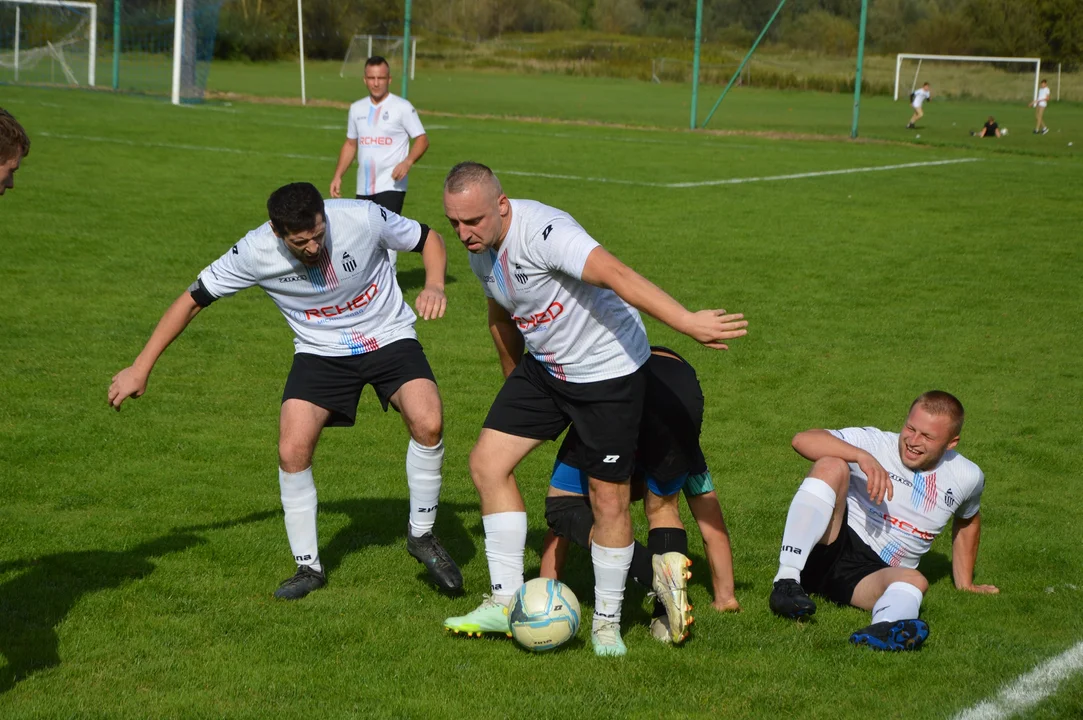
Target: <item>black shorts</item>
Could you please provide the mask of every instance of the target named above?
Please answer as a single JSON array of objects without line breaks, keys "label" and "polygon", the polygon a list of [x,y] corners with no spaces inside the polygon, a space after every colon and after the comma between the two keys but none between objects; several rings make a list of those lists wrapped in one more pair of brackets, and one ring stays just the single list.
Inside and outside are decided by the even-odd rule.
[{"label": "black shorts", "polygon": [[387,191],[371,195],[356,195],[356,199],[368,200],[397,214],[401,215],[406,193],[405,191]]},{"label": "black shorts", "polygon": [[483,427],[520,437],[553,441],[573,422],[581,442],[580,455],[575,465],[597,479],[615,482],[627,482],[633,470],[638,432],[645,394],[646,372],[643,367],[624,377],[586,383],[573,383],[553,378],[531,354],[526,354],[501,388],[484,422]]},{"label": "black shorts", "polygon": [[[643,408],[638,435],[634,480],[642,481],[648,475],[660,483],[669,483],[683,475],[704,473],[708,468],[699,442],[704,408],[704,398],[694,368],[674,352],[665,348],[651,348],[672,354],[677,358],[652,354],[644,366],[646,383]],[[558,451],[557,461],[582,470],[582,441],[574,424],[565,437]]]},{"label": "black shorts", "polygon": [[855,587],[869,575],[889,566],[848,526],[848,508],[843,514],[843,525],[836,540],[829,545],[816,544],[810,553],[801,577],[801,583],[806,592],[813,592],[824,596],[841,605],[850,605]]},{"label": "black shorts", "polygon": [[371,352],[351,356],[329,357],[297,352],[283,392],[283,403],[288,399],[300,399],[331,411],[326,427],[348,427],[354,425],[360,396],[365,385],[371,384],[386,413],[391,397],[405,382],[422,378],[436,381],[420,343],[414,339],[403,339]]}]

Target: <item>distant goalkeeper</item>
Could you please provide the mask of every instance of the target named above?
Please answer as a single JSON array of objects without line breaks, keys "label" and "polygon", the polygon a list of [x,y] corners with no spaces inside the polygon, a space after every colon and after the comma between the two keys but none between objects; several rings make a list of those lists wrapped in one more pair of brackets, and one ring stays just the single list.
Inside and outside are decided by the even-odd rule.
[{"label": "distant goalkeeper", "polygon": [[907,129],[915,129],[917,122],[924,116],[923,106],[925,102],[931,99],[931,92],[930,85],[927,81],[922,87],[914,92],[911,96],[911,106],[914,112],[907,126]]}]

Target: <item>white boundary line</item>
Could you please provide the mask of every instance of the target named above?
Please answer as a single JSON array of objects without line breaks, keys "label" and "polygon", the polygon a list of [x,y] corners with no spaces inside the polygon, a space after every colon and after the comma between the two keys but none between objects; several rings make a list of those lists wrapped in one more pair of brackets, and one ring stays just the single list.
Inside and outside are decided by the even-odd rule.
[{"label": "white boundary line", "polygon": [[[691,182],[663,183],[561,174],[495,169],[497,175],[504,175],[565,180],[601,184],[611,184],[669,189],[681,189],[811,178],[862,173],[938,166],[977,162],[981,158],[961,158],[954,159],[832,170],[780,175],[711,180]],[[38,135],[60,139],[119,144],[134,147],[146,147],[272,157],[330,162],[335,159],[331,156],[322,156],[288,153],[175,143],[133,141],[126,139],[42,132]],[[418,165],[416,169],[433,171],[437,169],[430,166]]]},{"label": "white boundary line", "polygon": [[1083,669],[1083,640],[1063,653],[1040,665],[1033,670],[1021,676],[1009,686],[1002,689],[995,697],[973,706],[955,716],[954,720],[1002,720],[1031,708],[1056,692],[1058,684]]}]

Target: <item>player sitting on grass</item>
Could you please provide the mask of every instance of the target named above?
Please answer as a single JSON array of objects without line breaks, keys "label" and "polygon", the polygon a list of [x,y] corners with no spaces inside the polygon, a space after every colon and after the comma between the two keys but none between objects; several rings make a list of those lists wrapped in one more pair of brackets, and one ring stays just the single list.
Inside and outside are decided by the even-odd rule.
[{"label": "player sitting on grass", "polygon": [[[704,402],[699,382],[691,365],[673,351],[655,346],[647,363],[647,387],[638,443],[637,462],[632,478],[633,488],[647,488],[642,497],[650,528],[646,547],[636,542],[630,572],[632,578],[655,593],[652,635],[662,642],[681,643],[687,636],[687,627],[692,621],[687,596],[687,535],[679,515],[679,497],[682,489],[702,534],[711,570],[715,597],[713,605],[719,611],[739,612],[740,606],[735,597],[731,548],[728,532],[699,441]],[[581,442],[573,424],[557,453],[546,504],[546,518],[550,528],[543,545],[541,576],[558,578],[570,541],[589,551],[593,521],[588,495],[589,482],[580,457]]]},{"label": "player sitting on grass", "polygon": [[900,434],[867,427],[838,430],[808,430],[793,437],[793,449],[814,463],[791,503],[783,535],[779,568],[768,604],[777,615],[796,619],[812,615],[817,607],[804,590],[824,595],[837,603],[872,611],[872,624],[852,634],[849,641],[882,650],[916,650],[928,637],[928,625],[917,617],[929,581],[915,568],[938,534],[952,520],[952,570],[957,589],[978,593],[998,593],[996,586],[972,584],[980,536],[980,498],[985,479],[979,467],[955,451],[964,419],[963,405],[953,396],[940,390],[921,394],[912,404]]}]

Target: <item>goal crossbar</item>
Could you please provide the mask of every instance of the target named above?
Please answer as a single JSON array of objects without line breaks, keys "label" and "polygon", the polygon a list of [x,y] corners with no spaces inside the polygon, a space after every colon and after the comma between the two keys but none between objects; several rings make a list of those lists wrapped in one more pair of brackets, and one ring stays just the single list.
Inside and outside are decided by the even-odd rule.
[{"label": "goal crossbar", "polygon": [[[95,85],[96,69],[97,35],[97,4],[93,2],[58,0],[0,0],[0,2],[9,3],[16,5],[28,5],[80,8],[89,12],[90,18],[89,23],[88,84],[91,88]],[[16,16],[15,39],[15,66],[16,78],[18,75],[19,53],[19,16],[17,12]],[[64,69],[66,75],[71,82],[74,78],[65,64]],[[51,52],[56,50],[50,47]]]},{"label": "goal crossbar", "polygon": [[952,55],[941,55],[898,53],[896,61],[894,92],[894,101],[899,99],[900,76],[902,61],[908,59],[921,61],[928,60],[974,62],[1035,63],[1034,98],[1037,99],[1041,68],[1041,58]]}]

